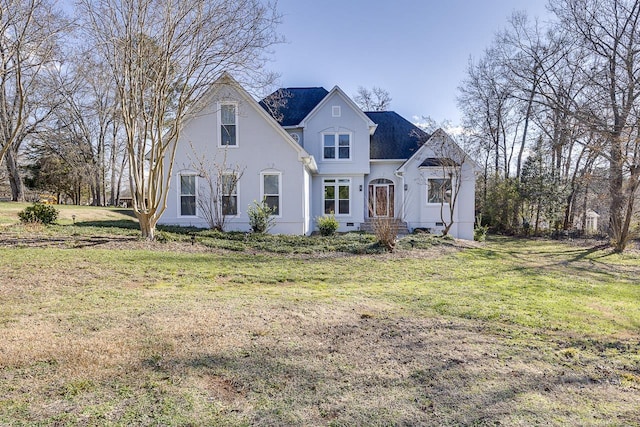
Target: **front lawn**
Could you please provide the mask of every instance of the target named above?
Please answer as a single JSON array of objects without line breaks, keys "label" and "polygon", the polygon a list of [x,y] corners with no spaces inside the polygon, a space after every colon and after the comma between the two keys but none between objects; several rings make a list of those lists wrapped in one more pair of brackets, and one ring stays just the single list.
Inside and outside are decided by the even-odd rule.
[{"label": "front lawn", "polygon": [[[198,230],[196,241],[180,230],[165,230],[165,243],[140,241],[134,228],[122,227],[124,218],[85,219],[92,225],[72,224],[35,228],[7,225],[0,233],[0,425],[334,425],[636,425],[640,424],[640,262],[637,253],[619,255],[592,245],[498,238],[479,245],[409,235],[396,254],[334,251],[349,238],[368,248],[367,235],[347,235],[334,239],[262,238],[237,235],[217,235]],[[239,246],[223,249],[222,240]]]}]

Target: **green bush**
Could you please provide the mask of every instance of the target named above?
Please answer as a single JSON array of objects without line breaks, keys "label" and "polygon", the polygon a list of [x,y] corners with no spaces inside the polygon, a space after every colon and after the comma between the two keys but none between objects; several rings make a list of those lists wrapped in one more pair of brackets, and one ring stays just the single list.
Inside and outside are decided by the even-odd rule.
[{"label": "green bush", "polygon": [[252,231],[256,233],[265,233],[275,225],[275,219],[272,215],[274,214],[274,209],[268,206],[265,200],[261,202],[254,201],[252,205],[249,206],[248,213],[250,224]]},{"label": "green bush", "polygon": [[322,236],[331,236],[338,230],[339,224],[334,215],[326,215],[321,217],[317,218],[317,225]]},{"label": "green bush", "polygon": [[474,240],[480,242],[481,242],[485,241],[488,229],[488,226],[484,225],[477,225],[474,229]]},{"label": "green bush", "polygon": [[22,223],[40,223],[46,225],[54,223],[58,217],[59,211],[50,205],[37,202],[30,206],[27,207],[18,213],[18,217]]}]

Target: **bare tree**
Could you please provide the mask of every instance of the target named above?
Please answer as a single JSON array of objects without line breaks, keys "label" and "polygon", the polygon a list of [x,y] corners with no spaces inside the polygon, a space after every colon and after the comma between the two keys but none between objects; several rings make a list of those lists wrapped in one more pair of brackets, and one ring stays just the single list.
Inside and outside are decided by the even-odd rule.
[{"label": "bare tree", "polygon": [[440,202],[440,218],[444,226],[442,233],[443,236],[448,235],[455,222],[455,213],[460,191],[466,176],[465,170],[470,167],[472,162],[466,151],[460,148],[460,146],[441,129],[437,129],[426,143],[435,156],[431,160],[431,165],[441,168],[442,179],[430,179],[427,184],[431,186],[428,190],[429,198],[434,197],[430,202]]},{"label": "bare tree", "polygon": [[387,111],[392,100],[389,92],[379,87],[375,86],[370,90],[361,86],[357,89],[357,93],[354,97],[354,100],[359,107],[364,111]]},{"label": "bare tree", "polygon": [[519,142],[517,137],[521,122],[519,100],[515,97],[516,89],[513,81],[508,77],[502,55],[496,46],[492,46],[479,61],[470,61],[467,73],[468,75],[459,88],[458,104],[463,114],[463,125],[468,139],[478,147],[481,154],[478,158],[483,158],[483,172],[478,186],[481,196],[478,204],[484,215],[500,228],[509,230],[513,228],[513,210],[508,203],[493,203],[496,196],[502,198],[511,192],[507,190],[514,185],[511,176],[511,163]]},{"label": "bare tree", "polygon": [[126,138],[133,207],[144,238],[153,239],[156,224],[165,209],[175,156],[176,144],[191,107],[195,107],[216,79],[225,71],[243,76],[260,76],[266,48],[279,41],[274,31],[279,19],[273,6],[264,4],[258,0],[195,0],[191,1],[129,0],[79,0],[80,10],[85,19],[89,35],[111,69],[117,90]]},{"label": "bare tree", "polygon": [[68,28],[68,24],[54,6],[54,2],[47,0],[0,0],[0,163],[5,159],[11,186],[13,200],[24,200],[24,188],[18,165],[18,153],[23,142],[38,129],[58,105],[58,100],[52,93],[50,73],[59,67],[59,43]]},{"label": "bare tree", "polygon": [[284,114],[282,111],[282,109],[286,108],[288,101],[292,96],[290,92],[283,89],[279,89],[262,98],[260,103],[269,113],[275,120],[281,123],[284,118]]},{"label": "bare tree", "polygon": [[238,164],[229,164],[226,150],[222,152],[222,159],[216,159],[217,155],[212,156],[206,153],[199,156],[192,146],[193,157],[189,169],[195,170],[201,179],[197,197],[198,210],[207,223],[210,229],[223,231],[228,217],[238,214],[238,201],[237,197],[238,183],[246,169]]},{"label": "bare tree", "polygon": [[119,141],[110,138],[117,125],[115,111],[116,104],[114,87],[106,66],[96,61],[90,54],[77,53],[56,76],[57,93],[62,102],[51,118],[47,131],[38,133],[39,144],[46,147],[45,153],[54,153],[83,177],[82,181],[88,184],[91,195],[91,204],[98,206],[106,203],[107,170],[109,166],[107,159],[107,149],[111,148],[112,153],[117,151],[118,147],[108,147]]},{"label": "bare tree", "polygon": [[577,116],[585,125],[601,134],[606,141],[606,156],[609,162],[609,187],[611,195],[609,232],[615,251],[623,251],[631,237],[630,226],[634,215],[635,194],[640,182],[640,141],[637,136],[639,119],[638,112],[638,102],[640,95],[640,2],[628,0],[610,0],[606,1],[586,0],[562,0],[553,4],[552,9],[559,19],[559,27],[581,42],[586,55],[581,58],[580,67],[587,85],[585,99],[576,110]]}]

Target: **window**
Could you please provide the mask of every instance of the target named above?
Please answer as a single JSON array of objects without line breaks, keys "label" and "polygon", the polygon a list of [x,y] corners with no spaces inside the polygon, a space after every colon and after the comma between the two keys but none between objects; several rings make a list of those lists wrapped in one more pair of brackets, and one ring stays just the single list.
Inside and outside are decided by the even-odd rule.
[{"label": "window", "polygon": [[180,175],[180,216],[196,216],[196,175]]},{"label": "window", "polygon": [[335,159],[346,160],[350,159],[350,134],[347,133],[323,134],[323,159]]},{"label": "window", "polygon": [[445,179],[428,179],[427,200],[428,203],[450,203],[451,199],[451,178]]},{"label": "window", "polygon": [[324,214],[346,215],[350,215],[350,185],[351,183],[349,179],[324,179]]},{"label": "window", "polygon": [[332,117],[341,117],[341,107],[339,106],[332,106]]},{"label": "window", "polygon": [[235,104],[222,104],[220,108],[220,146],[237,146],[237,113]]},{"label": "window", "polygon": [[238,177],[234,174],[224,174],[221,178],[222,207],[222,215],[238,215],[238,192],[237,194]]},{"label": "window", "polygon": [[280,192],[281,185],[280,180],[280,174],[268,173],[270,174],[263,174],[262,184],[263,184],[262,192],[263,196],[263,199],[268,206],[273,209],[273,215],[280,216],[280,199],[281,201]]}]

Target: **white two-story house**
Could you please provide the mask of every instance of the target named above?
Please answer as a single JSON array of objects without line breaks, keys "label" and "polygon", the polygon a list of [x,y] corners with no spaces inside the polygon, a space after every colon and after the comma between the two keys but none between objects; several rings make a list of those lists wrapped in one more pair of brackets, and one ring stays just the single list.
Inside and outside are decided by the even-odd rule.
[{"label": "white two-story house", "polygon": [[212,87],[184,127],[177,149],[167,208],[161,219],[161,224],[207,227],[198,205],[198,198],[203,196],[202,159],[209,159],[209,165],[222,166],[237,178],[237,186],[223,186],[220,207],[225,212],[225,230],[250,231],[247,209],[255,201],[265,200],[274,209],[275,225],[270,232],[286,234],[311,234],[316,228],[316,219],[327,214],[335,215],[343,232],[361,230],[372,218],[391,217],[405,222],[408,229],[422,228],[437,233],[451,222],[450,235],[465,239],[473,239],[475,186],[474,164],[442,129],[429,135],[394,112],[364,112],[337,86],[329,91],[323,88],[284,88],[277,91],[277,102],[255,101],[230,75],[224,74]]}]

